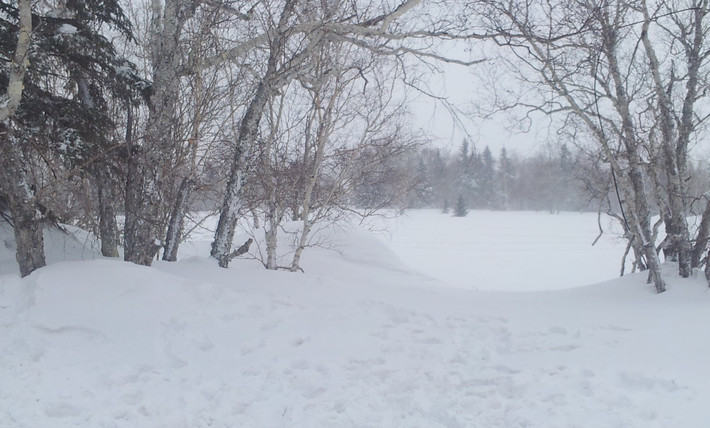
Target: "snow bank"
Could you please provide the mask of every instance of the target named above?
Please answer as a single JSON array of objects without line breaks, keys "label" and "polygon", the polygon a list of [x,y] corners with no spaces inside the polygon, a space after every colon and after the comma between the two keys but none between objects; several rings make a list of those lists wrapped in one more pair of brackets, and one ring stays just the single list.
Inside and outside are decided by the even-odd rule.
[{"label": "snow bank", "polygon": [[682,281],[668,273],[669,292],[657,296],[639,274],[597,285],[567,290],[529,293],[482,292],[441,287],[441,283],[409,270],[380,240],[363,231],[340,233],[340,253],[313,248],[305,262],[305,273],[267,272],[255,261],[236,261],[229,270],[219,269],[211,260],[194,257],[177,263],[158,263],[152,269],[110,260],[55,263],[22,280],[13,274],[0,276],[0,426],[20,427],[397,427],[705,427],[710,419],[708,378],[710,295],[700,277]]},{"label": "snow bank", "polygon": [[[88,233],[71,225],[63,225],[61,229],[54,227],[45,229],[44,234],[45,252],[48,265],[62,261],[92,260],[101,258],[99,245],[95,237]],[[0,218],[0,275],[9,274],[19,274],[19,269],[15,257],[16,246],[13,232],[11,228],[4,220]]]}]

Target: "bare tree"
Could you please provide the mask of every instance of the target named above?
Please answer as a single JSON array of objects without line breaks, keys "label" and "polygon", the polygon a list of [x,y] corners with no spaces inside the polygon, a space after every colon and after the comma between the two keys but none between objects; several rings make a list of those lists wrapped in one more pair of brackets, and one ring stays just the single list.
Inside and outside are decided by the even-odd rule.
[{"label": "bare tree", "polygon": [[312,113],[308,118],[302,165],[303,175],[299,217],[301,224],[290,269],[294,271],[300,270],[300,260],[303,252],[310,244],[314,227],[336,220],[345,213],[350,213],[358,206],[354,196],[358,188],[374,178],[388,180],[390,189],[396,189],[392,195],[382,195],[374,204],[363,207],[370,214],[378,209],[394,206],[394,201],[388,197],[401,197],[408,189],[391,182],[396,174],[380,174],[383,170],[393,173],[397,170],[388,166],[388,161],[400,158],[417,147],[416,139],[407,136],[400,123],[406,99],[396,97],[393,83],[398,79],[396,71],[366,50],[364,51],[341,45],[325,47],[318,65],[310,76],[301,79],[310,94]]},{"label": "bare tree", "polygon": [[[649,2],[645,0],[638,4],[643,16],[640,38],[643,44],[654,91],[653,102],[649,100],[650,107],[654,109],[654,126],[659,132],[650,132],[649,142],[659,144],[659,153],[654,156],[656,187],[665,190],[658,197],[667,237],[663,247],[666,259],[679,262],[679,272],[682,277],[689,277],[692,269],[691,245],[687,219],[690,197],[687,186],[688,176],[687,170],[689,145],[703,119],[696,116],[696,104],[701,97],[700,90],[705,80],[703,70],[710,51],[704,46],[708,27],[705,19],[708,14],[708,2],[704,0],[681,2],[657,2],[649,7]],[[684,55],[675,55],[673,59],[662,61],[655,47],[658,43],[672,50],[679,49]],[[651,24],[662,34],[654,36],[651,32]],[[660,16],[667,17],[667,22],[658,20]]]},{"label": "bare tree", "polygon": [[543,88],[545,97],[538,103],[528,104],[531,108],[551,114],[556,113],[568,114],[583,124],[588,136],[599,146],[610,165],[619,189],[622,215],[631,245],[641,254],[650,273],[649,278],[659,293],[665,290],[659,258],[655,246],[657,229],[652,222],[652,192],[648,191],[649,153],[644,145],[647,135],[643,131],[650,128],[649,115],[644,114],[653,91],[646,85],[647,67],[641,66],[646,61],[635,47],[640,41],[634,32],[644,23],[639,18],[633,1],[583,0],[572,2],[553,1],[542,4],[528,0],[513,1],[487,1],[475,2],[482,7],[481,14],[495,41],[513,55],[515,65],[528,84]]},{"label": "bare tree", "polygon": [[164,224],[161,220],[164,216],[165,205],[164,201],[165,191],[163,182],[172,178],[165,172],[170,166],[176,145],[176,136],[174,121],[177,116],[177,102],[180,98],[180,80],[182,68],[182,59],[180,41],[186,22],[194,15],[197,4],[180,0],[167,0],[164,4],[159,0],[151,0],[150,32],[152,77],[152,94],[150,98],[149,115],[143,144],[129,147],[129,169],[126,190],[126,213],[124,234],[125,244],[124,260],[144,265],[150,265],[162,243]]},{"label": "bare tree", "polygon": [[279,14],[272,13],[267,21],[269,25],[263,33],[213,58],[208,58],[202,65],[207,67],[225,60],[236,60],[250,50],[265,44],[268,48],[268,57],[265,69],[249,105],[244,113],[235,147],[235,154],[211,254],[219,261],[220,266],[227,267],[231,257],[230,252],[240,205],[240,192],[246,166],[244,159],[246,151],[255,144],[260,122],[269,101],[302,70],[310,66],[311,54],[326,42],[335,41],[365,48],[378,55],[396,57],[411,54],[430,59],[447,59],[430,50],[408,46],[407,41],[441,37],[452,38],[465,36],[439,28],[433,29],[422,29],[429,23],[422,19],[421,26],[403,25],[399,20],[420,4],[421,0],[404,0],[391,9],[386,5],[376,6],[374,2],[361,5],[348,2],[319,3],[305,0],[285,0]]},{"label": "bare tree", "polygon": [[[292,79],[298,68],[307,58],[307,52],[310,48],[318,43],[320,36],[316,35],[310,40],[304,40],[306,47],[290,54],[286,51],[292,34],[291,21],[298,0],[287,0],[274,26],[274,36],[268,45],[269,52],[266,69],[244,114],[240,125],[232,164],[213,244],[211,255],[217,259],[221,267],[227,267],[232,257],[231,248],[238,216],[239,194],[243,185],[242,180],[245,168],[245,156],[247,151],[254,144],[259,131],[259,125],[263,116],[265,108],[274,95]],[[284,54],[289,56],[284,59]]]}]

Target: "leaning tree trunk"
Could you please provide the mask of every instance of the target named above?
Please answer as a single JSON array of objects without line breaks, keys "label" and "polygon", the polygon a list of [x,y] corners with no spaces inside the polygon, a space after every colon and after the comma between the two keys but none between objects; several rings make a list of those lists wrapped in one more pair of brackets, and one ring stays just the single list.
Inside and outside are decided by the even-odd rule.
[{"label": "leaning tree trunk", "polygon": [[634,198],[634,211],[632,215],[633,221],[632,227],[636,230],[635,239],[640,239],[643,254],[645,257],[647,266],[649,270],[649,279],[654,285],[657,292],[661,293],[665,291],[665,283],[662,277],[660,260],[655,247],[655,238],[651,224],[651,215],[647,193],[645,188],[644,177],[640,165],[634,163],[630,166],[629,179]]},{"label": "leaning tree trunk", "polygon": [[182,181],[178,190],[178,194],[174,203],[170,218],[164,247],[163,260],[173,262],[177,260],[177,255],[180,242],[182,238],[182,233],[184,225],[184,220],[190,194],[194,188],[195,182],[192,178],[186,177]]},{"label": "leaning tree trunk", "polygon": [[256,139],[261,119],[270,96],[269,84],[263,80],[259,85],[255,95],[248,107],[241,122],[237,141],[226,188],[214,241],[212,245],[211,256],[217,259],[220,267],[227,268],[231,259],[231,248],[237,223],[240,200],[240,193],[243,183],[243,175],[246,169],[245,154],[247,149]]},{"label": "leaning tree trunk", "polygon": [[[649,278],[653,283],[658,294],[665,291],[665,283],[662,276],[660,259],[655,249],[655,237],[651,224],[651,215],[643,168],[643,162],[639,153],[639,144],[631,112],[629,96],[625,89],[624,75],[618,61],[618,32],[609,27],[609,22],[604,22],[602,33],[602,53],[607,59],[612,81],[614,82],[615,108],[621,120],[621,137],[624,148],[624,154],[628,163],[627,180],[623,180],[629,184],[624,185],[625,200],[633,202],[630,215],[632,224],[630,225],[635,235],[634,239],[639,239],[640,243],[649,271]],[[623,175],[623,171],[616,162],[617,175]]]},{"label": "leaning tree trunk", "polygon": [[685,29],[687,37],[683,41],[687,72],[686,91],[680,115],[673,115],[674,105],[671,99],[671,90],[661,77],[661,66],[649,33],[652,17],[646,1],[640,4],[644,17],[640,37],[647,56],[650,74],[658,101],[658,125],[660,129],[662,159],[657,162],[659,168],[664,168],[667,181],[666,188],[669,212],[665,220],[667,239],[664,254],[668,260],[678,262],[680,276],[687,278],[692,274],[693,260],[689,229],[686,217],[686,202],[688,195],[686,182],[688,145],[691,135],[695,129],[694,120],[694,104],[698,100],[697,93],[699,86],[699,74],[705,51],[704,42],[706,29],[703,21],[707,13],[702,6],[693,11],[692,25]]},{"label": "leaning tree trunk", "polygon": [[710,240],[710,202],[707,202],[701,218],[697,233],[695,243],[692,252],[692,266],[695,268],[699,267],[702,261],[702,257],[706,254],[708,243]]},{"label": "leaning tree trunk", "polygon": [[[294,70],[279,70],[278,64],[282,57],[289,37],[288,30],[289,21],[294,12],[297,0],[287,0],[281,13],[275,36],[271,41],[269,48],[269,56],[264,76],[257,86],[254,96],[247,108],[240,124],[239,131],[224,197],[214,241],[212,245],[211,256],[217,259],[220,267],[226,268],[235,254],[231,252],[231,248],[239,213],[240,193],[243,183],[243,176],[246,170],[245,153],[255,143],[259,129],[259,125],[268,102],[276,91],[289,80],[285,77],[286,71],[293,72]],[[292,58],[292,67],[305,59],[305,55],[298,59]]]},{"label": "leaning tree trunk", "polygon": [[[301,202],[300,211],[302,226],[299,242],[294,254],[290,268],[294,272],[301,270],[300,264],[301,256],[307,245],[315,219],[311,219],[311,209],[313,194],[323,162],[325,151],[325,146],[328,137],[325,133],[325,127],[320,126],[316,140],[315,153],[311,167],[308,171],[304,170],[309,162],[305,154],[304,156],[303,171],[302,177],[308,173],[307,182],[304,177],[305,184],[304,195]],[[328,117],[333,105],[332,101],[328,109]],[[307,153],[309,149],[303,150]]]}]

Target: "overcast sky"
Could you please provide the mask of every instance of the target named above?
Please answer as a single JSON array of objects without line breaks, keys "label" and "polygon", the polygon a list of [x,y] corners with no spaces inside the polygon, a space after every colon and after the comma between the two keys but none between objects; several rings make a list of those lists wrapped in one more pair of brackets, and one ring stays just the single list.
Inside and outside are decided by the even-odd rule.
[{"label": "overcast sky", "polygon": [[[502,148],[524,155],[537,151],[549,142],[547,121],[540,118],[533,123],[530,132],[524,133],[514,130],[517,121],[509,115],[499,113],[489,120],[475,119],[469,114],[473,109],[474,102],[482,97],[480,87],[487,84],[479,75],[486,66],[486,72],[503,74],[501,70],[492,70],[488,65],[473,65],[477,69],[454,64],[443,64],[441,73],[427,73],[431,90],[435,95],[444,96],[463,113],[459,118],[460,122],[454,119],[443,103],[423,95],[418,96],[410,106],[415,121],[414,128],[421,129],[432,136],[437,146],[455,151],[459,148],[464,138],[468,138],[481,152],[487,144],[496,156]],[[471,55],[459,49],[458,54],[453,54],[459,58],[467,60],[473,59]]]}]

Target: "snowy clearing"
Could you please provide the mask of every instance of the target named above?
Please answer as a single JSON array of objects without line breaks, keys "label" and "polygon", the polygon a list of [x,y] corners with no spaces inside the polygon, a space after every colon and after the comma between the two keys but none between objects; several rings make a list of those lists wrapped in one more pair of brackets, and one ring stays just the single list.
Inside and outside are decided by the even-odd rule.
[{"label": "snowy clearing", "polygon": [[[599,233],[597,213],[562,212],[555,215],[545,212],[511,212],[471,211],[466,217],[458,218],[443,214],[438,210],[413,210],[393,219],[368,221],[371,226],[406,264],[423,273],[439,280],[446,286],[478,290],[517,291],[555,290],[588,285],[618,277],[626,242],[618,235],[619,227],[607,216],[602,217],[601,224],[605,234],[592,246]],[[630,271],[631,260],[628,260],[626,271]]]},{"label": "snowy clearing", "polygon": [[[399,221],[389,237],[359,229],[333,233],[341,252],[312,248],[304,256],[305,274],[265,271],[257,261],[241,260],[225,271],[205,257],[188,257],[177,263],[157,263],[152,269],[106,259],[56,262],[22,280],[12,269],[9,231],[1,229],[0,320],[0,426],[7,427],[442,427],[707,427],[710,420],[710,370],[706,361],[710,351],[710,294],[700,274],[689,280],[679,280],[667,265],[668,292],[656,296],[642,274],[567,290],[524,292],[479,291],[461,288],[495,289],[498,276],[504,283],[499,290],[523,289],[504,256],[516,250],[527,258],[510,255],[531,288],[563,288],[565,281],[576,285],[594,272],[612,279],[619,269],[619,244],[609,237],[608,248],[585,261],[572,253],[568,259],[552,260],[552,255],[591,245],[583,226],[595,236],[596,224],[580,226],[594,217],[567,214],[505,213],[520,225],[537,225],[533,234],[551,237],[535,247],[532,237],[507,233],[502,213],[476,212],[461,220],[423,210]],[[50,232],[52,260],[96,258],[79,243]],[[491,233],[476,240],[470,225],[485,221]],[[185,249],[203,250],[207,242],[194,242]],[[437,238],[428,255],[424,244]],[[447,263],[455,252],[461,261]]]}]

